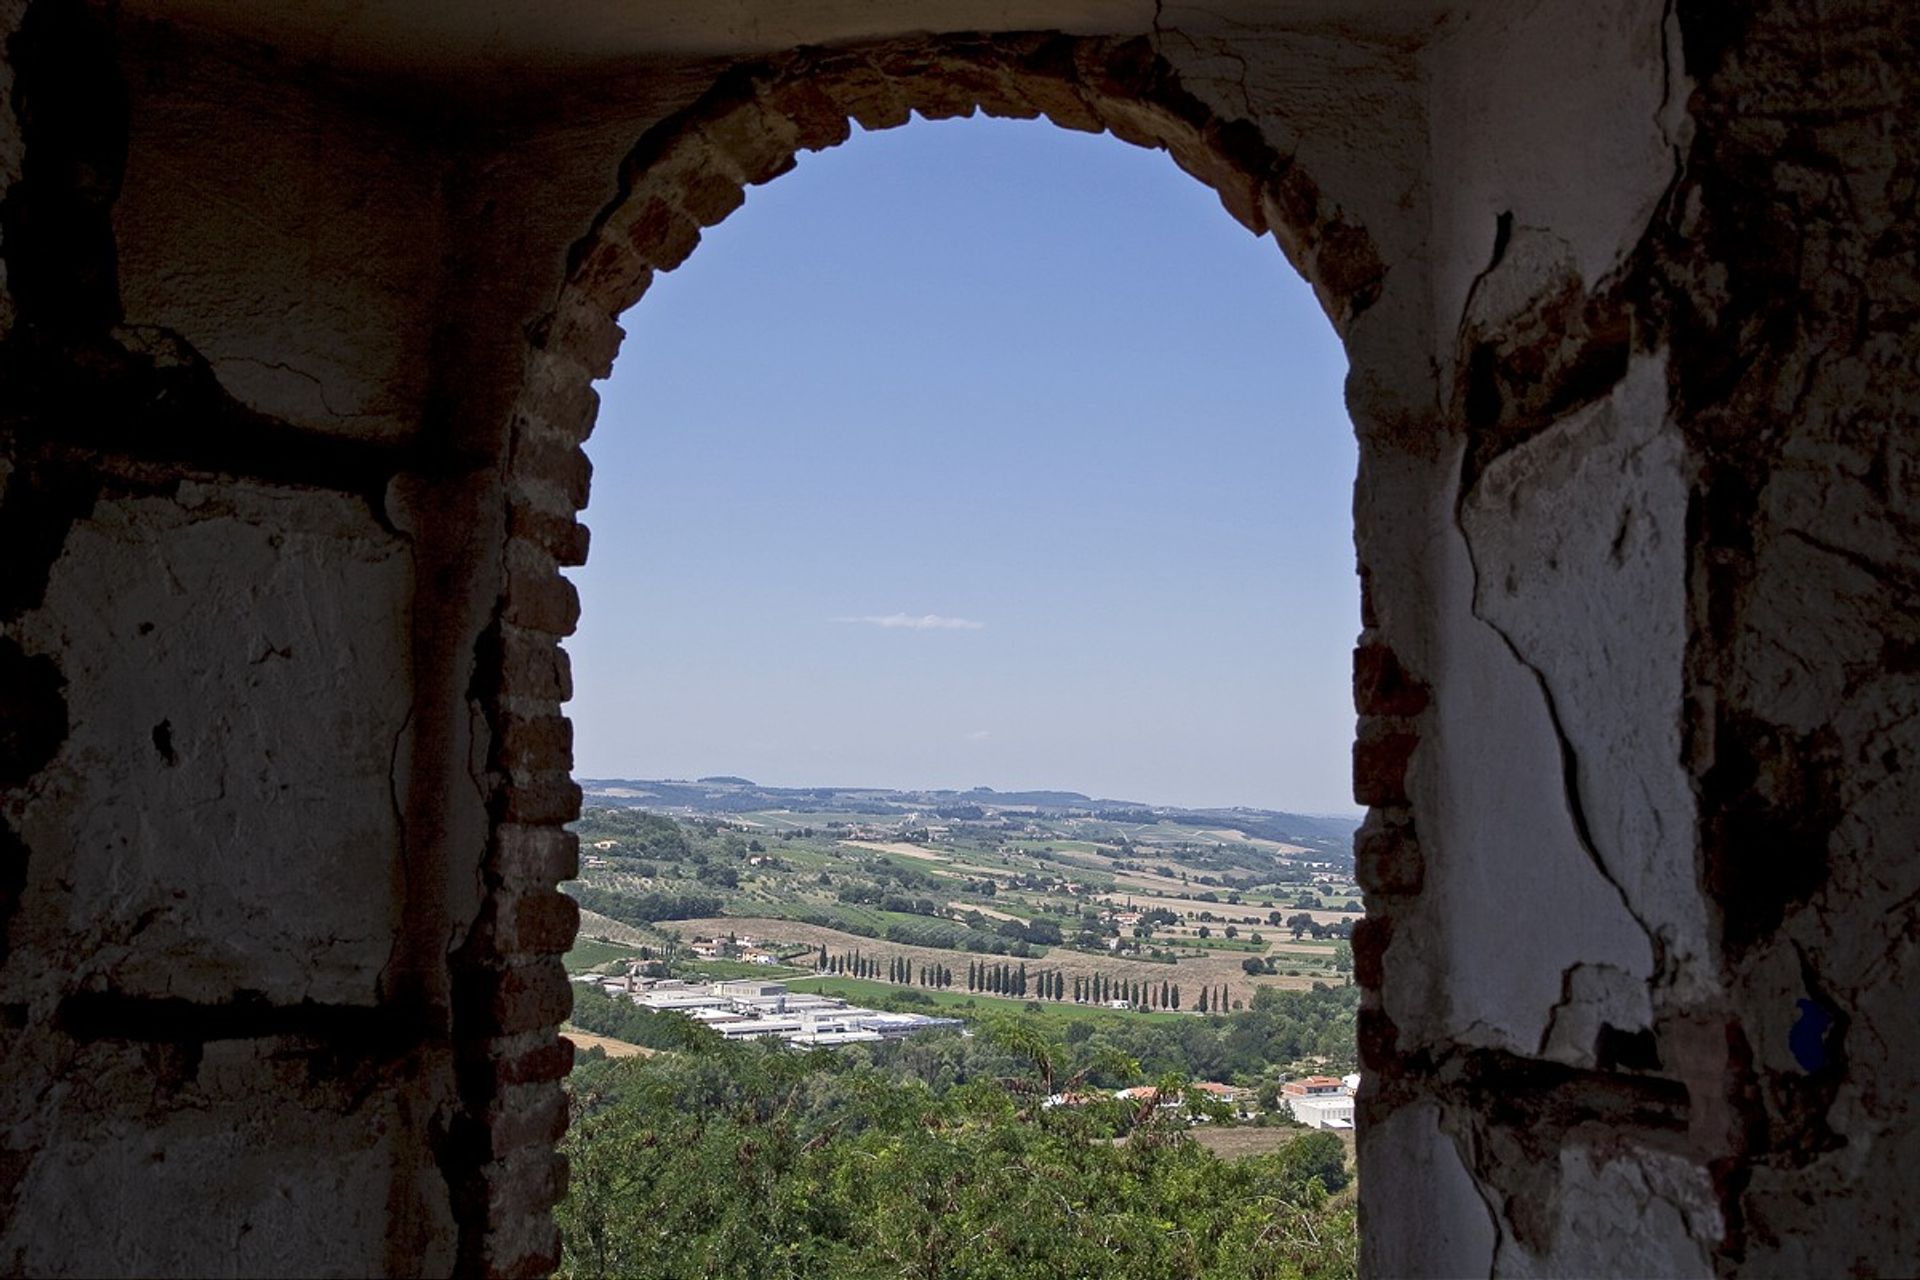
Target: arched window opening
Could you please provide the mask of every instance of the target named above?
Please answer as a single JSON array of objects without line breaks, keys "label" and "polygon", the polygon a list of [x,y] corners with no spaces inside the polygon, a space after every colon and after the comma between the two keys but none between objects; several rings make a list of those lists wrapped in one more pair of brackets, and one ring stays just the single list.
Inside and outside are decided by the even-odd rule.
[{"label": "arched window opening", "polygon": [[[1345,360],[1315,301],[1284,262],[1223,219],[1193,184],[1139,181],[1153,157],[1006,121],[866,137],[767,192],[768,199],[626,318],[628,353],[601,400],[594,563],[576,574],[589,619],[573,643],[575,755],[586,792],[579,898],[587,921],[570,960],[590,1061],[577,1088],[573,1194],[560,1216],[582,1270],[669,1266],[618,1189],[636,1176],[601,1157],[688,1115],[618,1098],[689,1081],[680,1068],[607,1066],[631,1046],[718,1053],[751,1094],[770,1062],[729,1041],[865,1047],[818,1067],[826,1081],[867,1063],[956,1116],[979,1101],[956,1086],[1015,1061],[1008,1132],[1154,1141],[1204,1121],[1208,1148],[1274,1154],[1257,1168],[1214,1159],[1218,1188],[1290,1169],[1298,1184],[1275,1211],[1306,1229],[1283,1247],[1336,1274],[1353,1261],[1351,1169],[1355,992],[1349,936],[1361,913],[1351,854],[1347,656],[1359,613],[1349,510],[1355,446],[1340,397]],[[766,1147],[766,1177],[806,1183],[795,1152],[859,1160],[825,1110],[799,1118]],[[838,1207],[893,1250],[933,1247],[948,1225],[902,1223],[891,1199],[863,1194]],[[1048,168],[1068,184],[1111,183],[1107,206],[1047,218]],[[740,1139],[698,1120],[667,1144],[677,1151]],[[702,1198],[679,1156],[643,1175]],[[704,1251],[757,1209],[716,1207]],[[865,192],[829,215],[810,187],[839,183]],[[1190,258],[1167,249],[1193,224],[1219,234]],[[905,185],[922,203],[890,210],[887,187]],[[870,281],[863,296],[845,290],[855,257]],[[931,1034],[893,1044],[917,1018]],[[641,223],[672,238],[672,215]],[[586,247],[584,273],[611,269]],[[830,1231],[806,1247],[845,1247]]]}]

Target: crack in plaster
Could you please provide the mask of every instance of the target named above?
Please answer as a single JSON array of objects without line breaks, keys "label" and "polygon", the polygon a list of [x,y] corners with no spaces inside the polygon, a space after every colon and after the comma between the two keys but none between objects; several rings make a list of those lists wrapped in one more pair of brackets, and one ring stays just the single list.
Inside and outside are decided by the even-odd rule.
[{"label": "crack in plaster", "polygon": [[269,361],[254,357],[231,355],[224,355],[218,358],[220,364],[249,364],[271,372],[280,372],[292,375],[312,384],[322,407],[329,417],[341,421],[370,416],[365,414],[345,413],[334,407],[328,399],[324,381],[317,375],[282,361]]},{"label": "crack in plaster", "polygon": [[[411,702],[394,734],[389,756],[389,799],[396,828],[397,873],[400,881],[400,901],[403,919],[413,901],[410,831],[402,792],[400,755],[415,718],[415,707]],[[387,959],[375,977],[375,990],[390,993],[389,979],[408,935],[404,927],[395,931]],[[409,540],[409,558],[414,559],[412,546]]]},{"label": "crack in plaster", "polygon": [[1624,910],[1645,935],[1655,962],[1656,975],[1665,971],[1667,950],[1664,936],[1653,928],[1636,907],[1623,884],[1606,863],[1593,836],[1579,782],[1579,756],[1566,727],[1556,697],[1544,672],[1526,657],[1512,635],[1480,611],[1482,575],[1475,548],[1463,516],[1468,493],[1465,478],[1468,453],[1463,453],[1453,513],[1455,530],[1465,550],[1472,579],[1468,613],[1497,636],[1511,657],[1534,678],[1560,753],[1563,798],[1576,840],[1594,868],[1618,897]]}]

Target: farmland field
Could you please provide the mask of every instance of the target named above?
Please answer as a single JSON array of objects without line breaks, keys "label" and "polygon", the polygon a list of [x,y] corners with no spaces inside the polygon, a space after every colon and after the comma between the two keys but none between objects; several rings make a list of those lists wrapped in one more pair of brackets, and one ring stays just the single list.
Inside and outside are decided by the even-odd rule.
[{"label": "farmland field", "polygon": [[[583,841],[582,876],[567,888],[583,905],[582,941],[567,960],[573,971],[630,962],[647,946],[653,970],[685,977],[792,975],[818,971],[823,947],[834,969],[857,964],[863,977],[911,976],[916,990],[923,966],[964,976],[971,966],[1003,964],[1063,978],[1067,1008],[1089,1010],[1092,981],[1149,991],[1149,1008],[1178,987],[1187,1012],[1206,991],[1209,1010],[1249,1004],[1255,991],[1342,984],[1350,967],[1343,941],[1357,916],[1343,909],[1352,859],[1339,827],[1257,811],[1163,816],[1059,793],[909,793],[776,790],[726,779],[699,784],[648,782],[589,787],[588,807],[576,827]],[[747,940],[798,963],[798,970],[748,966]],[[689,953],[696,940],[720,958],[695,962]]]}]

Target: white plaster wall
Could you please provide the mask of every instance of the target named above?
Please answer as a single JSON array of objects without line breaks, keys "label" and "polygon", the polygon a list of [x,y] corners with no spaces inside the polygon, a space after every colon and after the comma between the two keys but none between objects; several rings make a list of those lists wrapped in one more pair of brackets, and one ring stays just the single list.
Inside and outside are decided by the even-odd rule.
[{"label": "white plaster wall", "polygon": [[1404,1107],[1361,1133],[1360,1146],[1365,1175],[1360,1182],[1363,1274],[1411,1280],[1455,1278],[1491,1274],[1499,1239],[1494,1220],[1452,1137],[1441,1130],[1438,1108],[1423,1105]]},{"label": "white plaster wall", "polygon": [[[1533,0],[1529,3],[1479,5],[1461,14],[1424,54],[1428,80],[1434,332],[1445,342],[1458,330],[1472,284],[1492,258],[1499,215],[1511,212],[1515,226],[1544,229],[1570,246],[1579,276],[1591,287],[1607,275],[1636,241],[1673,175],[1685,120],[1686,85],[1678,65],[1678,37],[1661,0]],[[1442,370],[1450,368],[1451,350],[1436,351]]]},{"label": "white plaster wall", "polygon": [[395,439],[413,433],[429,386],[443,243],[446,155],[430,156],[413,137],[420,124],[369,95],[355,101],[352,87],[250,61],[246,53],[165,39],[126,66],[131,102],[128,160],[123,191],[113,210],[123,301],[129,324],[161,327],[182,337],[209,362],[224,388],[243,404],[289,423],[361,438]]},{"label": "white plaster wall", "polygon": [[1704,1277],[1714,1275],[1707,1244],[1720,1238],[1724,1229],[1710,1176],[1698,1165],[1671,1155],[1637,1152],[1617,1156],[1585,1144],[1566,1147],[1558,1162],[1554,1204],[1556,1228],[1549,1248],[1537,1255],[1509,1236],[1503,1237],[1494,1271],[1497,1275],[1546,1279],[1576,1276]]},{"label": "white plaster wall", "polygon": [[70,734],[57,757],[16,800],[11,819],[32,852],[1,988],[11,1000],[78,988],[216,1002],[248,989],[277,1002],[372,1003],[399,924],[400,822],[393,798],[412,696],[407,663],[412,572],[406,545],[380,527],[364,501],[346,495],[184,482],[174,495],[104,499],[74,528],[51,574],[43,606],[23,619],[15,633],[26,652],[54,655],[65,678]]},{"label": "white plaster wall", "polygon": [[1468,546],[1450,508],[1457,457],[1434,465],[1425,504],[1437,532],[1424,544],[1430,607],[1425,622],[1431,645],[1423,671],[1434,687],[1434,705],[1408,777],[1426,862],[1426,885],[1417,909],[1423,929],[1397,928],[1389,954],[1384,1004],[1404,1037],[1534,1053],[1543,1042],[1568,971],[1578,965],[1606,965],[1647,980],[1653,967],[1647,938],[1582,846],[1563,782],[1560,741],[1539,679],[1498,632],[1474,614],[1475,570]]},{"label": "white plaster wall", "polygon": [[1461,522],[1475,567],[1474,609],[1540,675],[1574,761],[1577,793],[1592,851],[1637,921],[1662,941],[1676,997],[1692,1003],[1717,989],[1695,861],[1695,807],[1680,738],[1687,617],[1685,589],[1688,486],[1684,445],[1666,420],[1666,370],[1662,360],[1639,358],[1609,398],[1577,412],[1492,462],[1462,501]]},{"label": "white plaster wall", "polygon": [[368,1090],[358,1099],[308,1089],[305,1058],[272,1041],[210,1042],[185,1084],[156,1084],[154,1045],[93,1045],[71,1060],[15,1138],[40,1149],[0,1230],[0,1269],[11,1275],[363,1275],[398,1262],[412,1274],[448,1274],[455,1235],[437,1170],[424,1160],[405,1096],[394,1090]]}]

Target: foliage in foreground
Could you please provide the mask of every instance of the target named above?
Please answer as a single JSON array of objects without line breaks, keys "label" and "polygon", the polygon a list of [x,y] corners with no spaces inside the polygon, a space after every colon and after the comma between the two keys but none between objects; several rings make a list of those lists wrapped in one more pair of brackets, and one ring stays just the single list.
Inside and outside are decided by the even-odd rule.
[{"label": "foliage in foreground", "polygon": [[1353,1192],[1329,1196],[1327,1184],[1345,1185],[1339,1141],[1328,1134],[1306,1134],[1276,1154],[1224,1162],[1193,1142],[1179,1123],[1117,1103],[1048,1110],[1037,1105],[1047,1046],[1008,1044],[1004,1061],[1029,1065],[1029,1073],[937,1084],[869,1056],[692,1041],[680,1051],[650,1059],[583,1058],[574,1078],[575,1113],[567,1144],[573,1188],[557,1214],[566,1247],[566,1276],[709,1277],[750,1280],[796,1277],[1027,1280],[1100,1277],[1104,1280],[1318,1280],[1355,1274]]}]

